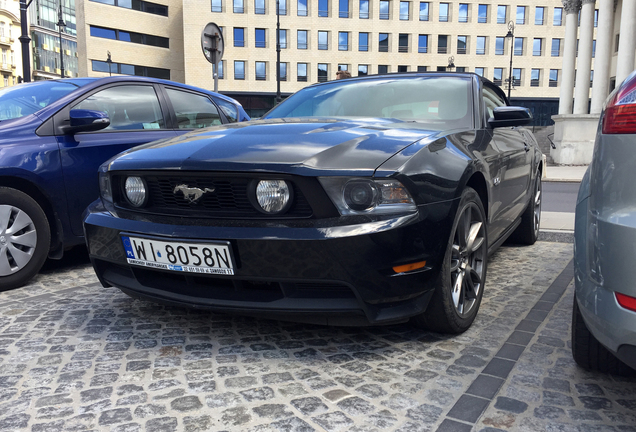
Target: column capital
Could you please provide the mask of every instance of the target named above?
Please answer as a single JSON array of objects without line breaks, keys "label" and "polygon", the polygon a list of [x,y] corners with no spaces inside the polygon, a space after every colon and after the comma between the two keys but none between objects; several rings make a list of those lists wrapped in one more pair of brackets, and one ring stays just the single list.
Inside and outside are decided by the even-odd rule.
[{"label": "column capital", "polygon": [[596,0],[582,0],[582,4],[589,4],[587,3],[595,4],[596,2]]},{"label": "column capital", "polygon": [[563,7],[567,15],[568,14],[578,14],[581,8],[581,0],[562,0]]}]

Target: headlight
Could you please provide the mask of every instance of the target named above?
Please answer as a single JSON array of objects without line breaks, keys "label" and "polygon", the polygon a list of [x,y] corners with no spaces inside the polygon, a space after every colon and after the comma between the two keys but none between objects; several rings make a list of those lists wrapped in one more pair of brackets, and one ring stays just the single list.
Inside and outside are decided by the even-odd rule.
[{"label": "headlight", "polygon": [[112,190],[111,185],[110,178],[107,171],[107,168],[100,168],[99,175],[99,180],[100,194],[102,199],[107,202],[112,203],[113,201]]},{"label": "headlight", "polygon": [[136,176],[126,177],[125,186],[125,191],[126,197],[130,204],[135,207],[141,207],[146,203],[147,199],[146,187],[144,182],[142,178]]},{"label": "headlight", "polygon": [[323,187],[342,215],[350,215],[368,213],[376,214],[409,213],[416,211],[416,205],[408,191],[399,181],[392,179],[349,178],[345,177],[320,177],[319,180]]},{"label": "headlight", "polygon": [[291,189],[285,180],[261,180],[256,184],[255,191],[255,196],[258,207],[262,212],[269,214],[278,214],[287,210],[291,204]]}]

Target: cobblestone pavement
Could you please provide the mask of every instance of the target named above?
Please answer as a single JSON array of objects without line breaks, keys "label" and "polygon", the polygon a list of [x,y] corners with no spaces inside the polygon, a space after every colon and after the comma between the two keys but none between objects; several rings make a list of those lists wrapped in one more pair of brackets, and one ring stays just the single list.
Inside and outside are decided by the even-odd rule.
[{"label": "cobblestone pavement", "polygon": [[404,325],[375,328],[322,327],[185,310],[131,299],[115,288],[101,288],[88,264],[39,275],[29,286],[0,294],[0,431],[26,430],[51,432],[92,430],[133,431],[365,431],[492,430],[636,431],[636,380],[586,372],[574,366],[569,346],[572,294],[572,244],[540,242],[531,247],[504,247],[491,258],[485,295],[478,318],[470,331],[453,337],[419,331]]}]

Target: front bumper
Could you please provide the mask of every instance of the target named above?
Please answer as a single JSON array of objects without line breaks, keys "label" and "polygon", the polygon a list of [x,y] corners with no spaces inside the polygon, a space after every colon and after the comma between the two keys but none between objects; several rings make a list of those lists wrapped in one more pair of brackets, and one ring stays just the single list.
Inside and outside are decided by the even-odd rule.
[{"label": "front bumper", "polygon": [[[447,246],[452,218],[447,217],[456,203],[452,201],[422,206],[416,214],[383,220],[357,219],[343,224],[341,218],[313,221],[271,222],[251,221],[247,223],[142,217],[132,214],[111,214],[97,201],[89,208],[85,218],[84,227],[90,258],[103,286],[116,286],[130,295],[175,305],[314,323],[345,325],[386,324],[406,321],[410,317],[424,312],[436,283],[441,262]],[[167,241],[220,240],[229,241],[236,264],[235,275],[230,276],[172,272],[136,266],[128,264],[120,233],[136,236],[152,236]],[[396,275],[392,267],[425,260],[428,264],[422,269]]]},{"label": "front bumper", "polygon": [[636,368],[636,313],[621,307],[615,296],[615,291],[634,297],[636,289],[633,274],[634,245],[636,245],[636,228],[618,223],[610,218],[597,218],[589,210],[589,198],[585,198],[577,204],[575,219],[574,262],[576,298],[585,323],[592,335],[604,346],[630,367]]}]

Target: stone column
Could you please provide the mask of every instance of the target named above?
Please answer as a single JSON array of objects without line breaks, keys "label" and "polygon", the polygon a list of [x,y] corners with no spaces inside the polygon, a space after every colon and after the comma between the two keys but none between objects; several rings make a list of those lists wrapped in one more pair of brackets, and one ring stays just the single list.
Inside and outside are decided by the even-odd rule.
[{"label": "stone column", "polygon": [[616,78],[616,86],[617,88],[634,69],[634,65],[636,45],[636,0],[623,0],[622,5],[619,46],[617,63]]},{"label": "stone column", "polygon": [[566,14],[566,35],[563,54],[564,56],[563,60],[559,107],[559,114],[572,114],[572,102],[574,90],[574,77],[576,53],[576,45],[578,21],[578,12],[581,8],[581,0],[562,0],[564,10]]},{"label": "stone column", "polygon": [[599,0],[599,10],[596,45],[596,50],[594,62],[594,74],[592,90],[592,98],[590,114],[601,114],[603,104],[608,95],[609,91],[610,64],[612,51],[614,20],[614,0]]},{"label": "stone column", "polygon": [[595,0],[583,0],[581,13],[578,54],[577,70],[576,77],[574,107],[573,114],[587,114],[589,100],[592,53],[592,48],[594,21]]}]

